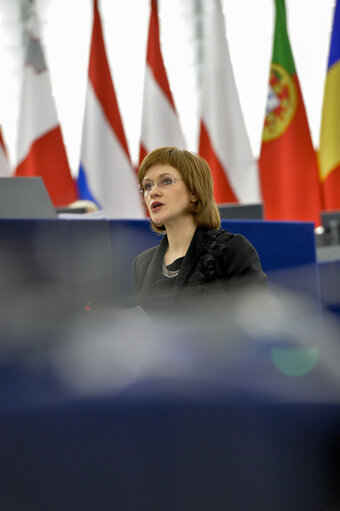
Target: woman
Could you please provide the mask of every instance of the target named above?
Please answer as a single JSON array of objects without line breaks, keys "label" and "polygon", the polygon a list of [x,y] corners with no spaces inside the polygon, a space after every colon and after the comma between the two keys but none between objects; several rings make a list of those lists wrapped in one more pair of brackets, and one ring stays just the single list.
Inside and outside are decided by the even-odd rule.
[{"label": "woman", "polygon": [[143,307],[166,308],[180,304],[186,299],[191,304],[194,298],[216,298],[217,294],[232,287],[250,283],[265,284],[266,280],[258,255],[247,239],[240,235],[232,234],[220,229],[221,224],[219,212],[213,194],[213,182],[210,169],[206,161],[196,154],[173,147],[161,147],[148,154],[142,162],[138,172],[139,188],[150,216],[152,230],[164,235],[160,244],[141,253],[135,259],[133,267],[134,286],[137,303]]}]

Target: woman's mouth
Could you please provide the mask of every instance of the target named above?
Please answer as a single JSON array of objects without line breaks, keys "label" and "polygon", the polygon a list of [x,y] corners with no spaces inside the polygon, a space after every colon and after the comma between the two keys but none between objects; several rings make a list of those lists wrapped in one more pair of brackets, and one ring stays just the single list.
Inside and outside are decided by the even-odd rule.
[{"label": "woman's mouth", "polygon": [[153,202],[151,205],[151,211],[154,212],[160,209],[163,205],[163,203],[157,202]]}]

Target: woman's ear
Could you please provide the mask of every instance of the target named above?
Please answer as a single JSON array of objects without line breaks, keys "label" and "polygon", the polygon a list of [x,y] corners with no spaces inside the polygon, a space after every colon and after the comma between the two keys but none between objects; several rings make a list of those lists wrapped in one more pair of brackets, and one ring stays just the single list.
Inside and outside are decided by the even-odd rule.
[{"label": "woman's ear", "polygon": [[191,192],[191,195],[190,202],[194,203],[198,202],[198,200],[197,195],[193,192]]}]

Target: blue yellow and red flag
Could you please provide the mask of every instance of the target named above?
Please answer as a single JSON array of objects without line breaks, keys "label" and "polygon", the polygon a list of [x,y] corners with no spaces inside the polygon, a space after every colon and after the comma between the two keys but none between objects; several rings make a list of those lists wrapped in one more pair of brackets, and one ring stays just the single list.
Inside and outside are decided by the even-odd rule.
[{"label": "blue yellow and red flag", "polygon": [[322,184],[323,204],[324,209],[331,210],[340,209],[340,0],[337,0],[334,13],[333,29],[332,33],[327,73],[325,85],[321,126],[320,134],[319,155],[320,179]]}]

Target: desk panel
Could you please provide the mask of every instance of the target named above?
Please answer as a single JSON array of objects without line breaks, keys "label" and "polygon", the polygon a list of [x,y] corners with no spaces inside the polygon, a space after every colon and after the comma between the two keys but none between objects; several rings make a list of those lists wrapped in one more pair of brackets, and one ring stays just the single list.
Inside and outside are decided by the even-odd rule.
[{"label": "desk panel", "polygon": [[[0,255],[2,299],[6,302],[6,294],[21,296],[20,286],[28,292],[51,288],[50,298],[42,300],[43,306],[51,310],[66,309],[72,307],[78,312],[89,302],[94,306],[116,303],[129,307],[132,303],[132,289],[131,270],[134,257],[142,251],[160,242],[160,236],[151,231],[148,220],[59,220],[0,220],[0,242],[5,248]],[[222,222],[222,227],[231,232],[244,234],[255,247],[259,254],[264,270],[269,275],[269,281],[284,285],[290,289],[306,292],[315,297],[319,296],[318,270],[316,265],[315,244],[312,224],[288,222],[240,221],[227,220]]]}]

